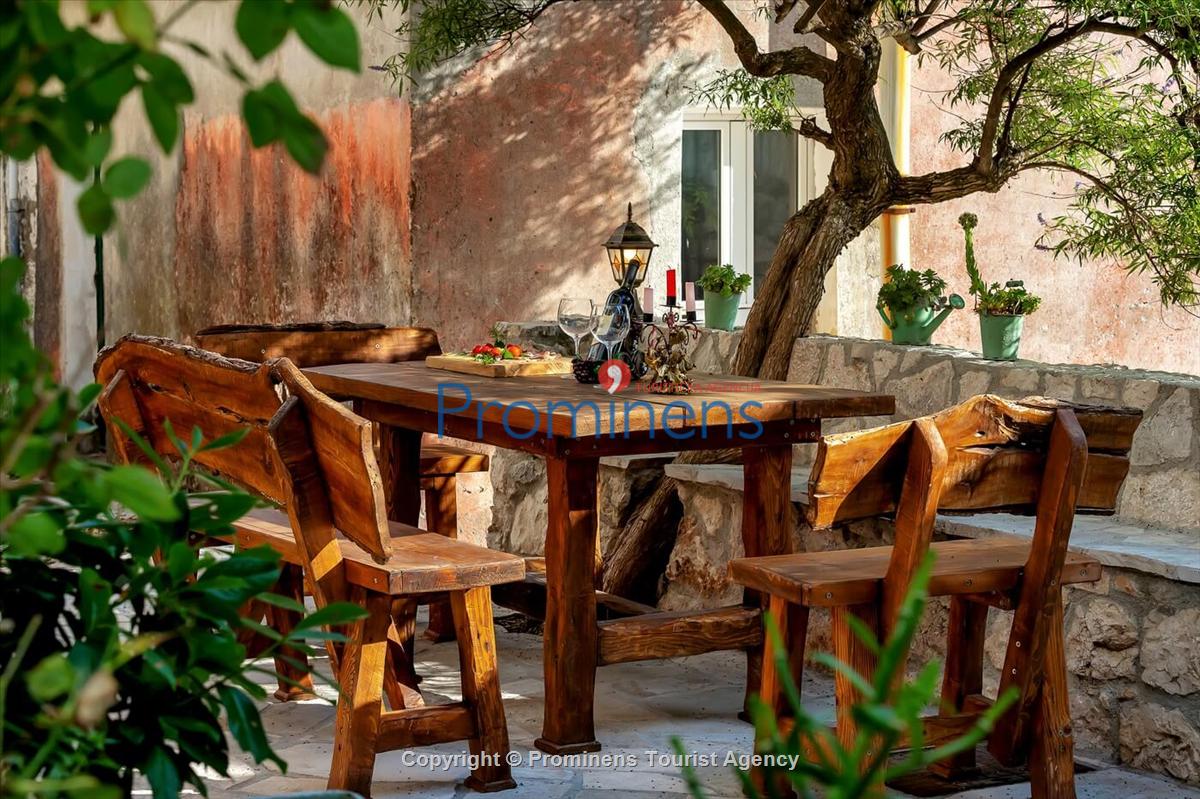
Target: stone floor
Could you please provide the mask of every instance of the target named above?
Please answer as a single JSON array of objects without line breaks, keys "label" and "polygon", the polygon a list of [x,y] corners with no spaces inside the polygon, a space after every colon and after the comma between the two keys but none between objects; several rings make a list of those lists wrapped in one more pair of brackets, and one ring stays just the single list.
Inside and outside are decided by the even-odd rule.
[{"label": "stone floor", "polygon": [[[534,799],[638,799],[686,797],[686,787],[675,764],[658,758],[671,750],[670,739],[678,735],[687,751],[718,757],[750,751],[751,727],[736,720],[742,697],[745,658],[735,653],[717,653],[684,659],[608,666],[599,672],[596,696],[596,728],[606,756],[625,761],[623,767],[600,763],[576,768],[548,762],[532,746],[542,722],[541,637],[508,632],[497,627],[502,683],[512,748],[522,759],[513,772],[519,787],[502,795]],[[238,752],[232,765],[230,779],[214,777],[208,781],[212,799],[239,799],[322,789],[329,768],[334,711],[332,704],[316,700],[296,703],[264,703],[263,721],[277,753],[290,765],[285,776],[272,766],[256,766]],[[447,759],[463,753],[464,745],[450,744],[381,755],[376,763],[374,798],[409,797],[423,799],[473,795],[461,784],[468,770],[459,764],[444,768],[412,762],[417,755]],[[1200,791],[1124,769],[1102,768],[1078,776],[1078,799],[1200,799]],[[430,703],[458,699],[457,655],[454,643],[419,646],[419,672],[426,676],[422,686]],[[720,765],[696,769],[712,799],[741,796],[737,780],[729,768]],[[814,713],[832,717],[832,681],[825,676],[806,676],[803,692]],[[1027,783],[955,793],[953,799],[1024,799],[1030,795]],[[332,697],[333,691],[323,686],[321,696]]]}]

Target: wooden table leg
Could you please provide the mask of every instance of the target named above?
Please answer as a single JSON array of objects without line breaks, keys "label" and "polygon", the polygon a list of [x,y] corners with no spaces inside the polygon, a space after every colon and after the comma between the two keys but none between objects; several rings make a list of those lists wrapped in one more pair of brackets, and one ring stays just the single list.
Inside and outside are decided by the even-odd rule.
[{"label": "wooden table leg", "polygon": [[[427,529],[455,540],[458,536],[456,475],[448,475],[425,479],[424,491]],[[434,643],[455,640],[455,628],[449,599],[432,601],[429,606],[429,621],[424,637]]]},{"label": "wooden table leg", "polygon": [[[745,557],[785,554],[791,553],[792,509],[790,496],[791,482],[792,446],[787,444],[743,448],[744,488],[742,530]],[[741,717],[749,721],[748,697],[759,692],[763,647],[755,647],[747,650],[746,704]],[[756,592],[747,590],[744,602],[748,604],[766,605]]]},{"label": "wooden table leg", "polygon": [[544,641],[545,708],[542,735],[534,744],[547,753],[564,754],[598,751],[601,747],[595,738],[593,712],[594,690],[598,656],[598,629],[594,588],[595,550],[598,533],[597,504],[598,459],[569,460],[547,457],[548,498],[548,528],[545,548],[547,587]]},{"label": "wooden table leg", "polygon": [[421,490],[420,461],[422,432],[388,425],[379,425],[379,462],[387,505],[389,519],[413,526],[418,524],[421,505]]}]

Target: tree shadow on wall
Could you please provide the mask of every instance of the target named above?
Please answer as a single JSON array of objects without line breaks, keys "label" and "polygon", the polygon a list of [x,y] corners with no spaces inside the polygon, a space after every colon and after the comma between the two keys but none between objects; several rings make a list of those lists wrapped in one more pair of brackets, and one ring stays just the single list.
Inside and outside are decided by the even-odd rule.
[{"label": "tree shadow on wall", "polygon": [[437,327],[447,347],[459,347],[482,337],[495,320],[553,319],[560,296],[602,297],[614,286],[600,245],[624,218],[626,202],[633,202],[635,217],[660,241],[671,218],[679,202],[679,119],[688,98],[687,88],[712,52],[688,50],[704,11],[682,0],[654,2],[592,2],[552,7],[525,36],[468,64],[453,64],[422,81],[412,95],[413,185],[413,322]]}]

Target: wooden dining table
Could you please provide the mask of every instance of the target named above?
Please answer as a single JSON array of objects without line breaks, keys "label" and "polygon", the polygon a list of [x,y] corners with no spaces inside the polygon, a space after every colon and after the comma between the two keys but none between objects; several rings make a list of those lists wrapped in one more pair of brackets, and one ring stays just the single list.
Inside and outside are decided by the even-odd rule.
[{"label": "wooden dining table", "polygon": [[[741,448],[744,474],[742,537],[747,557],[791,553],[791,473],[793,445],[818,440],[824,418],[891,415],[895,409],[894,397],[851,390],[718,375],[698,375],[690,395],[654,395],[636,383],[615,394],[559,376],[488,378],[437,370],[421,362],[338,364],[303,370],[316,387],[338,398],[353,400],[357,411],[380,426],[380,462],[391,518],[416,525],[420,507],[419,461],[423,434],[430,433],[534,454],[545,459],[549,501],[543,574],[532,570],[527,585],[544,591],[545,718],[537,747],[554,755],[597,751],[593,711],[597,668],[612,663],[683,656],[722,650],[746,650],[748,659],[747,691],[756,691],[763,639],[759,598],[751,593],[741,605],[695,612],[663,612],[598,591],[598,481],[600,458],[706,449]],[[597,602],[604,602],[608,612],[600,619]]]}]

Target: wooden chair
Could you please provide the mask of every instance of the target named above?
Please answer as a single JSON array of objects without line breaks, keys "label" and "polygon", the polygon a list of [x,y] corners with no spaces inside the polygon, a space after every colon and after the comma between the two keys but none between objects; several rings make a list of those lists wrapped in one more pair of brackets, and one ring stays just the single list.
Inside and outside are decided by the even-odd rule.
[{"label": "wooden chair", "polygon": [[[369,793],[376,752],[467,739],[474,754],[485,755],[466,783],[475,790],[490,791],[515,787],[506,758],[509,746],[499,685],[490,593],[490,586],[524,578],[523,559],[388,521],[370,423],[315,389],[286,358],[259,365],[231,359],[161,339],[128,336],[99,355],[96,374],[105,387],[99,401],[117,458],[127,462],[141,461],[141,454],[115,423],[119,418],[165,457],[176,453],[165,430],[167,419],[180,433],[199,427],[206,441],[245,427],[248,433],[236,446],[195,454],[196,463],[243,485],[261,497],[286,509],[255,511],[236,524],[237,546],[269,545],[289,564],[303,567],[316,604],[350,600],[367,608],[369,616],[346,629],[348,643],[328,649],[340,686],[329,787]],[[463,701],[447,705],[424,707],[412,679],[395,669],[407,662],[393,618],[393,606],[436,591],[449,593],[461,660]]]},{"label": "wooden chair", "polygon": [[[799,684],[810,607],[830,608],[834,654],[869,676],[874,657],[852,631],[847,617],[859,617],[883,639],[891,632],[914,572],[930,549],[937,555],[929,588],[931,596],[951,595],[942,712],[925,719],[925,745],[934,746],[960,736],[991,703],[982,694],[983,652],[989,606],[1015,611],[999,690],[1017,689],[1018,701],[999,721],[987,740],[990,752],[1005,766],[1029,761],[1034,799],[1074,797],[1073,750],[1065,668],[1061,585],[1098,580],[1101,564],[1067,549],[1075,512],[1111,514],[1129,465],[1127,454],[1142,413],[1137,410],[1074,406],[1038,397],[1014,402],[985,394],[933,416],[858,432],[828,436],[821,441],[809,485],[807,520],[817,528],[882,514],[895,515],[895,546],[735,560],[730,569],[735,580],[769,596],[768,610],[784,634],[788,660]],[[932,542],[935,515],[939,512],[1005,512],[1036,515],[1032,539],[1002,537]],[[857,733],[850,710],[857,698],[851,682],[839,672],[836,680],[836,737],[846,745]],[[770,652],[763,660],[761,696],[783,714],[785,706]],[[950,778],[974,767],[974,751],[939,765],[936,772]]]},{"label": "wooden chair", "polygon": [[[253,362],[259,362],[285,356],[300,368],[340,363],[390,363],[419,360],[442,352],[435,333],[432,329],[412,327],[386,327],[379,323],[312,322],[286,325],[224,325],[205,328],[194,335],[198,346],[223,355]],[[423,445],[420,463],[427,529],[457,539],[457,474],[488,471],[489,456],[460,447],[431,441]],[[425,637],[434,642],[454,640],[454,629],[448,600],[432,601]]]}]

